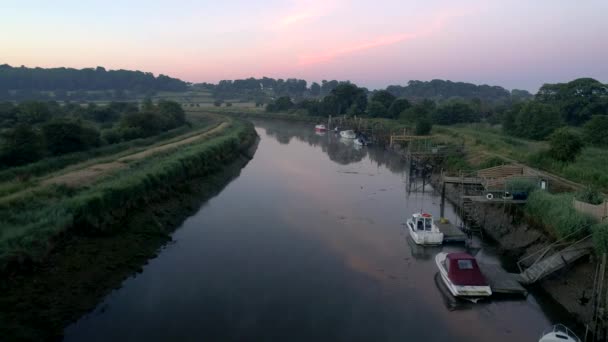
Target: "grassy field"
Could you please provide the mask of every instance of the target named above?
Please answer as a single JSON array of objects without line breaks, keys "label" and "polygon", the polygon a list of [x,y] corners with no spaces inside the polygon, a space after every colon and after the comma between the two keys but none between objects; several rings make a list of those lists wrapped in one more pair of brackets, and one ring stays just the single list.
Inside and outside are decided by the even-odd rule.
[{"label": "grassy field", "polygon": [[[130,154],[117,153],[98,160],[81,163],[28,181],[17,191],[5,191],[11,181],[4,184],[5,193],[0,198],[0,271],[25,262],[42,260],[61,235],[73,231],[85,234],[111,229],[116,220],[127,213],[130,208],[135,208],[147,198],[151,198],[177,182],[213,172],[240,153],[243,144],[251,144],[256,134],[250,124],[226,118],[223,123],[210,130],[208,127],[176,137]],[[94,177],[84,177],[85,181],[71,182],[61,181],[63,176],[84,173],[96,168],[100,170]],[[121,167],[107,168],[102,166],[117,164]]]},{"label": "grassy field", "polygon": [[468,160],[473,167],[491,158],[499,157],[507,161],[512,160],[555,174],[582,185],[594,187],[604,192],[608,192],[608,149],[602,149],[591,147],[586,147],[573,163],[564,163],[551,159],[544,153],[549,147],[546,142],[533,141],[511,137],[503,134],[499,129],[480,124],[462,126],[440,126],[433,129],[433,134],[455,143],[464,143],[469,156]]}]

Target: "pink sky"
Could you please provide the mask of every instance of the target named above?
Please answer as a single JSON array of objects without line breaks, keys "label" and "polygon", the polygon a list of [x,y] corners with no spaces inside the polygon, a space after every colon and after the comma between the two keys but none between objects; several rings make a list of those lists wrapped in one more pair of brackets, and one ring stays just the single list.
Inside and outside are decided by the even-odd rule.
[{"label": "pink sky", "polygon": [[127,5],[96,0],[84,2],[65,0],[51,2],[39,0],[7,0],[0,4],[3,19],[0,23],[0,64],[51,67],[55,66],[123,68],[163,73],[193,82],[264,76],[280,78],[295,77],[318,81],[325,79],[349,80],[371,88],[384,87],[390,84],[403,84],[412,79],[429,80],[435,78],[502,85],[508,88],[536,89],[545,82],[565,81],[579,77],[594,77],[604,82],[608,80],[608,22],[604,19],[608,13],[608,1],[596,0],[575,3],[567,0],[509,1],[492,0],[426,1],[385,0],[381,2],[337,0],[263,1],[183,1],[177,6],[174,2],[133,0]]}]

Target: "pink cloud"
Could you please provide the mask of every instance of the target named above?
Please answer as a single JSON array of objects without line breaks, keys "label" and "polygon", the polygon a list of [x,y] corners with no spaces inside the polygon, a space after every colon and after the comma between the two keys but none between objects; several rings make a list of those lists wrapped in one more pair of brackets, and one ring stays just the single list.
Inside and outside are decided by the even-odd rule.
[{"label": "pink cloud", "polygon": [[385,46],[392,45],[414,39],[434,34],[442,30],[447,20],[451,18],[463,15],[463,12],[443,14],[436,17],[431,23],[412,32],[393,35],[381,36],[369,41],[357,42],[320,53],[299,56],[299,65],[307,65],[331,61],[337,57],[375,48]]},{"label": "pink cloud", "polygon": [[277,28],[282,29],[318,18],[328,14],[337,6],[337,1],[307,0],[308,1],[303,1],[296,6],[291,12],[284,15],[277,21],[276,26]]}]

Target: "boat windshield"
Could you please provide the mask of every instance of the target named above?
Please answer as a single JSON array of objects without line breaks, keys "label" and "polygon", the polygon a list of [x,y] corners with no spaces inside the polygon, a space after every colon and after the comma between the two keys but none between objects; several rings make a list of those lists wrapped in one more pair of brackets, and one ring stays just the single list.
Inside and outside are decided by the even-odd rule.
[{"label": "boat windshield", "polygon": [[431,218],[427,218],[426,220],[425,218],[425,230],[430,231],[432,228],[432,220]]},{"label": "boat windshield", "polygon": [[458,260],[458,268],[462,270],[474,269],[473,268],[473,264],[471,260]]}]

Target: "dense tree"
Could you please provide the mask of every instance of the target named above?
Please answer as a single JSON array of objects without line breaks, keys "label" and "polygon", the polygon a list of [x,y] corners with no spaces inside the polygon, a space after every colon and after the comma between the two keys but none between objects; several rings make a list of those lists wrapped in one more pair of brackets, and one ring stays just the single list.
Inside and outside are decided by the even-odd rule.
[{"label": "dense tree", "polygon": [[432,122],[429,116],[423,116],[419,118],[418,118],[415,125],[415,134],[418,135],[427,135],[431,133],[432,127]]},{"label": "dense tree", "polygon": [[581,151],[584,145],[582,140],[578,134],[573,133],[566,127],[558,129],[552,133],[549,139],[550,145],[549,155],[554,159],[565,162],[570,162],[576,159],[576,158]]},{"label": "dense tree", "polygon": [[[187,90],[188,84],[180,80],[163,75],[156,77],[151,73],[146,73],[139,71],[115,70],[106,71],[103,67],[81,69],[61,68],[53,68],[47,69],[39,68],[13,67],[6,65],[0,65],[0,90],[9,89],[13,90],[28,91],[52,90],[56,92],[64,90],[88,90],[125,89],[143,91],[149,90],[156,91],[182,91]],[[32,99],[29,95],[26,99]]]},{"label": "dense tree", "polygon": [[367,105],[367,96],[364,89],[356,86],[356,85],[349,82],[342,82],[330,92],[335,97],[337,104],[337,114],[340,115],[345,114],[356,115],[360,115],[365,112]]},{"label": "dense tree", "polygon": [[325,96],[326,95],[330,94],[332,90],[336,88],[339,84],[341,82],[339,82],[335,80],[328,81],[326,80],[322,80],[321,89],[321,95]]},{"label": "dense tree", "polygon": [[310,90],[312,96],[319,96],[321,93],[321,87],[317,82],[313,82],[311,85]]},{"label": "dense tree", "polygon": [[368,106],[368,115],[372,117],[378,117],[382,118],[387,117],[388,110],[382,102],[378,101],[371,101]]},{"label": "dense tree", "polygon": [[421,118],[431,118],[433,114],[436,109],[436,105],[434,101],[430,100],[423,100],[415,104],[404,111],[400,115],[399,120],[409,123],[413,123],[417,122]]},{"label": "dense tree", "polygon": [[78,151],[86,150],[99,145],[100,141],[100,134],[94,127],[85,125],[81,121],[62,119],[55,119],[43,125],[42,129],[47,146],[47,150],[52,154],[57,155]]},{"label": "dense tree", "polygon": [[608,116],[604,115],[599,115],[597,116],[593,116],[584,126],[584,136],[591,144],[599,146],[608,146]]},{"label": "dense tree", "polygon": [[402,112],[411,107],[411,106],[410,102],[406,99],[402,98],[403,99],[398,99],[394,100],[392,104],[389,106],[388,111],[388,117],[394,119],[398,118]]},{"label": "dense tree", "polygon": [[23,165],[40,159],[44,154],[44,140],[39,131],[32,129],[31,125],[23,124],[19,124],[14,128],[9,130],[3,134],[0,140],[0,165],[13,166]]},{"label": "dense tree", "polygon": [[441,100],[449,99],[455,97],[465,99],[479,98],[483,101],[496,102],[508,102],[511,97],[511,93],[505,89],[499,86],[477,85],[469,83],[438,80],[436,79],[428,82],[412,80],[408,82],[407,86],[394,85],[387,87],[387,91],[397,97],[403,97],[412,100],[428,99]]},{"label": "dense tree", "polygon": [[480,117],[471,104],[467,102],[459,100],[454,100],[443,104],[438,107],[433,116],[433,122],[442,125],[449,125],[459,123],[467,123],[480,121]]},{"label": "dense tree", "polygon": [[293,108],[294,107],[294,103],[292,102],[291,98],[287,96],[282,96],[284,97],[280,97],[271,103],[267,104],[266,111],[270,112],[274,112],[287,111]]},{"label": "dense tree", "polygon": [[40,123],[46,121],[50,118],[51,114],[48,103],[37,101],[27,101],[19,104],[18,109],[18,114],[17,114],[19,121],[28,124],[33,124]]},{"label": "dense tree", "polygon": [[372,95],[370,101],[373,102],[377,102],[381,103],[388,111],[388,109],[395,100],[397,98],[389,92],[385,90],[378,90],[380,91],[375,91]]},{"label": "dense tree", "polygon": [[608,114],[608,86],[592,78],[580,78],[567,83],[547,84],[542,86],[536,96],[536,100],[548,104],[557,106],[565,122],[575,125],[579,125],[584,123],[594,115],[604,115]]},{"label": "dense tree", "polygon": [[14,104],[10,102],[0,102],[0,128],[5,127],[13,127],[17,122],[17,110]]},{"label": "dense tree", "polygon": [[185,112],[179,103],[173,101],[161,100],[158,104],[158,109],[161,114],[166,116],[172,119],[172,127],[176,127],[182,125],[186,122]]},{"label": "dense tree", "polygon": [[[516,106],[506,115],[503,127],[506,133],[520,137],[538,140],[544,139],[548,136],[556,129],[563,125],[559,112],[554,106],[549,105],[535,101],[530,101],[520,106]],[[517,112],[514,111],[519,108]]]}]

